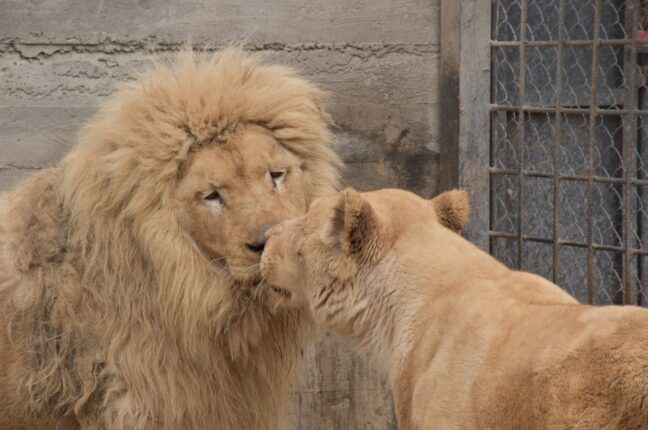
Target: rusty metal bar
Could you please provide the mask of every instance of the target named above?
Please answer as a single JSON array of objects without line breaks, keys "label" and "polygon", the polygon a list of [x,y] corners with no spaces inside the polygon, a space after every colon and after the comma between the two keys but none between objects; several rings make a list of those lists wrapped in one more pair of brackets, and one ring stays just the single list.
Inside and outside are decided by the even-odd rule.
[{"label": "rusty metal bar", "polygon": [[[595,244],[591,244],[594,251],[606,251],[622,253],[626,253],[626,248],[623,246],[618,246]],[[517,241],[518,237],[515,233],[510,233],[495,231],[489,231],[489,236],[493,238],[516,239]],[[528,235],[523,235],[522,240],[526,242],[535,242],[549,244],[553,244],[553,239],[547,238],[536,237]],[[567,240],[560,240],[558,241],[561,246],[569,246],[581,248],[587,248],[589,244],[580,242]],[[642,249],[630,248],[629,251],[632,255],[648,256],[648,250]]]},{"label": "rusty metal bar", "polygon": [[[631,249],[633,210],[633,186],[632,182],[635,175],[634,162],[634,149],[637,145],[637,115],[630,115],[624,118],[623,131],[623,147],[624,163],[623,170],[625,179],[623,197],[624,202],[623,219],[623,240],[625,251],[622,277],[623,281],[623,304],[636,304],[636,297],[632,292],[632,263],[633,255],[630,251]],[[631,39],[626,84],[627,96],[626,103],[633,111],[637,106],[637,85],[636,78],[638,44],[637,39],[637,30],[639,22],[639,13],[640,7],[639,0],[628,0],[627,4],[631,10]]]},{"label": "rusty metal bar", "polygon": [[[518,112],[521,110],[527,113],[536,113],[555,114],[557,110],[555,107],[523,106],[511,106],[492,104],[490,109],[493,111],[509,111]],[[648,110],[630,109],[613,109],[597,108],[593,111],[598,115],[614,115],[618,116],[641,115],[648,115]],[[566,115],[587,115],[591,113],[591,108],[575,108],[561,107],[561,112]]]},{"label": "rusty metal bar", "polygon": [[[562,40],[562,45],[567,46],[591,46],[597,44],[608,46],[621,46],[633,44],[633,39],[599,39],[598,43],[595,39],[591,40]],[[529,47],[557,47],[561,44],[561,40],[536,40],[534,41],[526,41],[525,45]],[[521,45],[522,41],[498,41],[494,40],[490,42],[492,47],[517,47]],[[634,40],[642,45],[648,45],[648,40]]]},{"label": "rusty metal bar", "polygon": [[[490,218],[488,223],[489,231],[494,228],[494,220],[497,219],[496,208],[495,203],[494,205],[496,189],[493,183],[492,175],[489,174],[489,206],[488,210]],[[490,101],[499,99],[497,94],[498,88],[494,83],[499,75],[500,65],[500,61],[493,61],[493,58],[498,58],[494,55],[496,50],[491,47],[491,57],[492,67],[491,84],[493,88],[493,92]],[[491,128],[489,147],[489,168],[495,160],[494,147],[493,142],[496,141],[496,137],[498,132],[497,128],[492,126],[494,120],[494,116],[498,116],[489,108],[489,116]],[[491,44],[499,37],[498,32],[500,24],[500,5],[501,0],[494,0],[495,6],[495,10],[493,27],[491,33]],[[489,254],[494,255],[494,250],[492,242],[489,236],[488,243],[488,250]]]},{"label": "rusty metal bar", "polygon": [[552,233],[552,281],[556,284],[558,277],[560,243],[559,245],[560,225],[559,215],[560,203],[560,184],[559,149],[562,144],[563,137],[562,122],[562,108],[563,88],[565,76],[563,64],[565,53],[565,12],[566,0],[560,0],[559,5],[558,36],[558,47],[556,71],[556,85],[555,104],[556,108],[555,117],[555,133],[552,145],[552,159],[553,173],[552,177],[553,187]]},{"label": "rusty metal bar", "polygon": [[596,136],[595,129],[597,118],[596,110],[598,85],[598,66],[600,55],[601,0],[595,0],[595,7],[593,45],[591,77],[591,86],[589,123],[588,162],[587,215],[587,228],[586,232],[587,244],[587,300],[589,304],[593,304],[595,295],[594,288],[594,251],[593,247],[594,213],[594,207],[593,196],[595,169],[594,165],[595,149],[595,142]]},{"label": "rusty metal bar", "polygon": [[[598,183],[621,184],[625,184],[627,180],[623,177],[613,177],[593,176],[593,182]],[[559,178],[562,180],[585,181],[589,181],[591,176],[587,175],[559,174]],[[552,178],[554,177],[553,173],[548,173],[528,170],[524,170],[523,175],[527,177],[542,178]],[[515,175],[519,174],[519,171],[514,169],[490,168],[489,170],[492,174],[509,175]],[[634,178],[630,180],[633,185],[640,186],[648,186],[648,179],[638,179]]]},{"label": "rusty metal bar", "polygon": [[518,237],[517,248],[517,263],[518,269],[522,268],[523,243],[522,238],[522,217],[523,195],[522,191],[524,174],[523,170],[525,159],[525,153],[524,149],[525,141],[525,113],[523,109],[526,93],[526,39],[527,17],[527,0],[521,0],[520,36],[519,55],[520,62],[519,67],[519,106],[518,115],[519,127],[518,131],[519,139],[518,166],[518,183],[517,230]]},{"label": "rusty metal bar", "polygon": [[495,3],[495,6],[493,20],[493,25],[491,29],[491,43],[496,42],[496,38],[498,37],[498,32],[500,24],[500,10],[501,0],[493,0],[493,3]]}]

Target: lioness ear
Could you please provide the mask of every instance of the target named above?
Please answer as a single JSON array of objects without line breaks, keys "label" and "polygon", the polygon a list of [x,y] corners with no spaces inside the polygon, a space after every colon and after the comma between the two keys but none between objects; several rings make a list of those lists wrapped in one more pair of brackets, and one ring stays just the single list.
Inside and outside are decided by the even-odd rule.
[{"label": "lioness ear", "polygon": [[430,202],[436,213],[439,223],[447,227],[458,233],[464,226],[468,218],[469,208],[468,197],[466,191],[454,189],[443,193],[433,198]]},{"label": "lioness ear", "polygon": [[328,227],[324,232],[325,237],[322,239],[331,244],[340,245],[347,255],[360,254],[370,241],[376,227],[376,222],[375,215],[371,206],[356,190],[349,188],[340,193],[338,201],[335,207]]}]

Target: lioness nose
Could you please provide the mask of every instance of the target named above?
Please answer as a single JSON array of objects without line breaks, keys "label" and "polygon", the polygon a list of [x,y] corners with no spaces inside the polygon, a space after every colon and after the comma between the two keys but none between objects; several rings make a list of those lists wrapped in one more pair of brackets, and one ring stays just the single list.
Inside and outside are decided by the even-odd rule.
[{"label": "lioness nose", "polygon": [[275,224],[267,224],[260,227],[254,235],[246,243],[246,247],[251,251],[259,254],[263,252],[267,239],[266,232]]},{"label": "lioness nose", "polygon": [[270,238],[270,237],[278,232],[280,228],[278,225],[276,225],[271,228],[267,230],[265,234],[266,238]]}]

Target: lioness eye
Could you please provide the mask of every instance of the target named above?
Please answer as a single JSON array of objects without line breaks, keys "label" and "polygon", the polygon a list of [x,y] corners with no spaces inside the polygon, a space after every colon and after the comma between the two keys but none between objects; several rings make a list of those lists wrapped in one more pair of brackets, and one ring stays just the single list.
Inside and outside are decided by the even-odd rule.
[{"label": "lioness eye", "polygon": [[275,187],[282,182],[286,175],[286,170],[277,170],[273,171],[269,171],[270,175],[274,188]]},{"label": "lioness eye", "polygon": [[223,203],[222,198],[218,192],[216,191],[212,191],[205,195],[203,198],[205,201],[214,202],[222,204]]}]

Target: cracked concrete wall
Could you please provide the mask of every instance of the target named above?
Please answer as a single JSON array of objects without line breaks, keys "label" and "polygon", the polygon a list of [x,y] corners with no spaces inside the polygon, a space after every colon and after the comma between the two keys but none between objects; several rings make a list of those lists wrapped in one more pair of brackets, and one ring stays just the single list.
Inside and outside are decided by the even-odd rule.
[{"label": "cracked concrete wall", "polygon": [[[337,149],[346,162],[345,183],[360,189],[401,186],[427,196],[435,193],[438,167],[438,120],[439,0],[276,0],[270,3],[257,0],[0,0],[0,192],[34,171],[57,162],[73,143],[76,131],[117,84],[130,79],[146,64],[151,52],[165,58],[187,41],[211,48],[245,39],[248,49],[263,52],[268,59],[291,65],[332,93],[330,108],[337,125]],[[303,387],[295,393],[284,427],[304,429],[395,429],[390,396],[386,384],[361,355],[352,352],[350,347],[325,335],[315,349],[306,353],[308,364]]]}]

